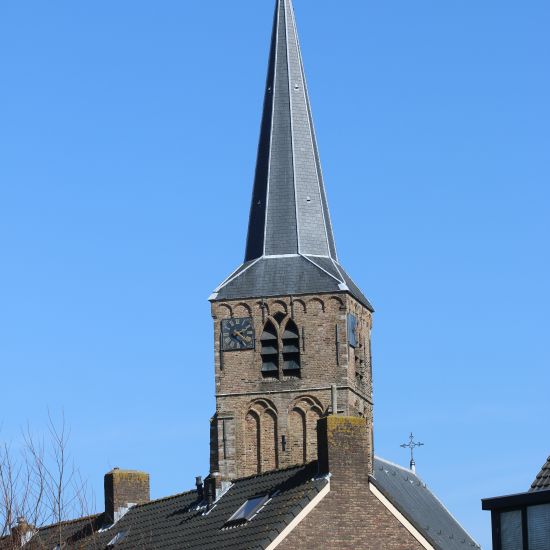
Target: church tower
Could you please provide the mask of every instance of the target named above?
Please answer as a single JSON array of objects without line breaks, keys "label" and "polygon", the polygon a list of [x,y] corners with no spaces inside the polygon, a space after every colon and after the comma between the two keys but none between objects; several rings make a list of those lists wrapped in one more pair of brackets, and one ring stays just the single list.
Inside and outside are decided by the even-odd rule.
[{"label": "church tower", "polygon": [[364,417],[370,432],[372,465],[372,382],[370,340],[373,308],[339,263],[327,201],[297,32],[292,0],[277,0],[275,13],[255,178],[252,197],[244,263],[219,286],[210,298],[214,322],[215,358],[216,413],[211,424],[211,472],[226,481],[314,460],[317,456],[317,420],[329,414]]}]

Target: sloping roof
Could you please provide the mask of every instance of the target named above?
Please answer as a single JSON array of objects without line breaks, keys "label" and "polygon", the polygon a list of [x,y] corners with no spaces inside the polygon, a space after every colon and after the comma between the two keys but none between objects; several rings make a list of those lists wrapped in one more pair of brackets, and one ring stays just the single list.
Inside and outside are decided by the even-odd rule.
[{"label": "sloping roof", "polygon": [[339,264],[327,200],[300,48],[292,0],[277,0],[273,28],[255,178],[252,196],[245,256],[245,261],[233,275],[216,289],[211,299],[218,300],[340,292],[348,292],[369,309],[373,309],[367,299]]},{"label": "sloping roof", "polygon": [[[316,462],[305,466],[277,471],[235,481],[226,493],[218,500],[213,508],[207,513],[203,503],[199,502],[196,490],[133,507],[113,526],[106,530],[92,534],[89,527],[100,524],[102,516],[96,516],[68,524],[73,526],[67,533],[67,550],[107,548],[110,541],[120,532],[126,535],[115,545],[116,550],[134,550],[138,548],[158,548],[164,550],[220,550],[234,550],[265,549],[278,536],[295,517],[329,482],[325,477],[317,477]],[[265,494],[271,497],[261,512],[246,524],[234,527],[224,527],[228,520],[248,499]],[[39,531],[25,549],[31,550],[55,547],[58,530],[53,526]]]},{"label": "sloping roof", "polygon": [[247,263],[242,266],[216,289],[213,299],[218,300],[229,300],[244,299],[253,297],[294,296],[309,294],[334,293],[345,291],[351,293],[359,302],[372,311],[372,307],[368,300],[342,268],[330,258],[307,257],[300,255],[273,258],[265,257]]},{"label": "sloping roof", "polygon": [[[99,530],[103,523],[104,514],[97,514],[70,521],[63,522],[41,528],[34,536],[32,540],[25,547],[25,549],[33,550],[38,548],[43,549],[53,550],[60,541],[67,542],[71,548],[79,548],[79,545],[86,545],[90,542],[86,539],[93,537],[93,533]],[[12,550],[13,546],[12,542],[12,538],[8,536],[0,540],[0,550]]]},{"label": "sloping roof", "polygon": [[[149,547],[165,550],[233,550],[264,550],[328,484],[328,477],[317,476],[317,461],[307,465],[272,472],[235,481],[208,513],[195,490],[133,507],[113,526],[105,528],[102,514],[40,529],[26,546],[25,550],[54,549],[61,533],[67,550],[105,549],[118,533],[126,535],[115,546],[116,550],[132,550]],[[377,457],[371,481],[437,550],[465,550],[479,547],[444,506],[429,490],[419,477],[407,470]],[[229,519],[248,499],[268,495],[270,499],[256,516],[246,524],[231,527],[227,525]],[[0,550],[11,549],[6,540],[0,539]]]},{"label": "sloping roof", "polygon": [[545,490],[550,490],[550,457],[548,457],[547,461],[542,467],[540,471],[531,485],[530,492],[540,491]]},{"label": "sloping roof", "polygon": [[425,483],[413,472],[380,458],[376,456],[373,479],[373,483],[382,493],[415,527],[437,550],[465,550],[479,547],[447,509],[427,487]]}]

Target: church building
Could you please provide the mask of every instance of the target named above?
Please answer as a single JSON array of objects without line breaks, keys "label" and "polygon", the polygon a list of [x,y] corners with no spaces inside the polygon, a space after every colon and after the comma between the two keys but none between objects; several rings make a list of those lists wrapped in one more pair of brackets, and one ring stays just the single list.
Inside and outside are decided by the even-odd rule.
[{"label": "church building", "polygon": [[[374,455],[371,338],[374,308],[343,267],[337,252],[298,37],[292,0],[276,0],[255,177],[252,194],[244,262],[216,288],[210,297],[214,336],[216,410],[210,425],[210,471],[206,479],[197,478],[194,490],[151,502],[148,474],[116,469],[105,476],[105,511],[99,515],[37,530],[21,520],[0,548],[94,548],[183,550],[188,549],[268,549],[291,550],[333,547],[342,550],[468,550],[480,548],[416,474]],[[61,528],[65,545],[57,545]]]}]

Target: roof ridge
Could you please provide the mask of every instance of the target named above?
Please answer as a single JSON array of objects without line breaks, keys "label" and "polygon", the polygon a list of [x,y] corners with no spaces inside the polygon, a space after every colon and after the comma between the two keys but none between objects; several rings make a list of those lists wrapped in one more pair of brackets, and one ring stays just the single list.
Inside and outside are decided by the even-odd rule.
[{"label": "roof ridge", "polygon": [[[345,284],[345,281],[343,277],[340,279],[336,277],[321,266],[307,255],[303,254],[299,254],[314,265],[322,271],[341,284]],[[327,256],[323,257],[326,258],[333,262],[334,265],[334,261],[333,259]],[[341,276],[340,269],[336,268],[338,272]],[[319,257],[321,256],[316,256]]]},{"label": "roof ridge", "polygon": [[301,465],[289,466],[291,467],[281,468],[275,469],[245,477],[233,480],[233,484],[243,481],[265,477],[279,473],[283,472],[287,472],[293,470],[299,470],[304,469],[311,466],[318,461],[313,461]]},{"label": "roof ridge", "polygon": [[375,460],[378,460],[403,471],[411,474],[421,481],[423,481],[416,473],[405,467],[393,462],[376,455],[375,456]]},{"label": "roof ridge", "polygon": [[42,526],[37,528],[38,531],[54,528],[54,527],[70,525],[88,520],[96,519],[101,516],[105,512],[100,512],[95,514],[91,514],[77,518],[66,520],[61,521]]},{"label": "roof ridge", "polygon": [[[285,468],[276,469],[261,473],[233,480],[233,484],[243,481],[270,476],[278,473],[291,471],[292,470],[297,470],[304,469],[317,461],[312,461],[312,462],[297,466],[292,466]],[[196,493],[195,489],[163,497],[156,499],[152,499],[147,502],[138,504],[132,507],[132,509],[141,508],[153,504],[174,499],[191,494]]]},{"label": "roof ridge", "polygon": [[192,494],[197,492],[195,488],[184,492],[183,492],[170,495],[156,499],[152,499],[147,502],[137,504],[130,509],[133,509],[146,507],[146,506],[159,503],[165,501],[172,500],[184,496]]}]

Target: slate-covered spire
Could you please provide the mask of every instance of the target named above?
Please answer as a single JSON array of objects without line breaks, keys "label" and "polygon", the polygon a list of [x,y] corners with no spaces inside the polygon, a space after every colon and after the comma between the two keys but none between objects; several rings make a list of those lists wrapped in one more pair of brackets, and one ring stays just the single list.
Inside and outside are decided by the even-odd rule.
[{"label": "slate-covered spire", "polygon": [[331,257],[337,259],[332,228],[327,203],[297,31],[292,0],[277,0],[275,14],[255,179],[250,215],[245,262],[264,256],[296,254]]},{"label": "slate-covered spire", "polygon": [[276,6],[257,162],[244,263],[215,289],[210,300],[230,300],[276,296],[295,296],[313,294],[348,292],[372,311],[371,304],[338,262],[323,180],[297,32],[292,0],[276,0]]}]

